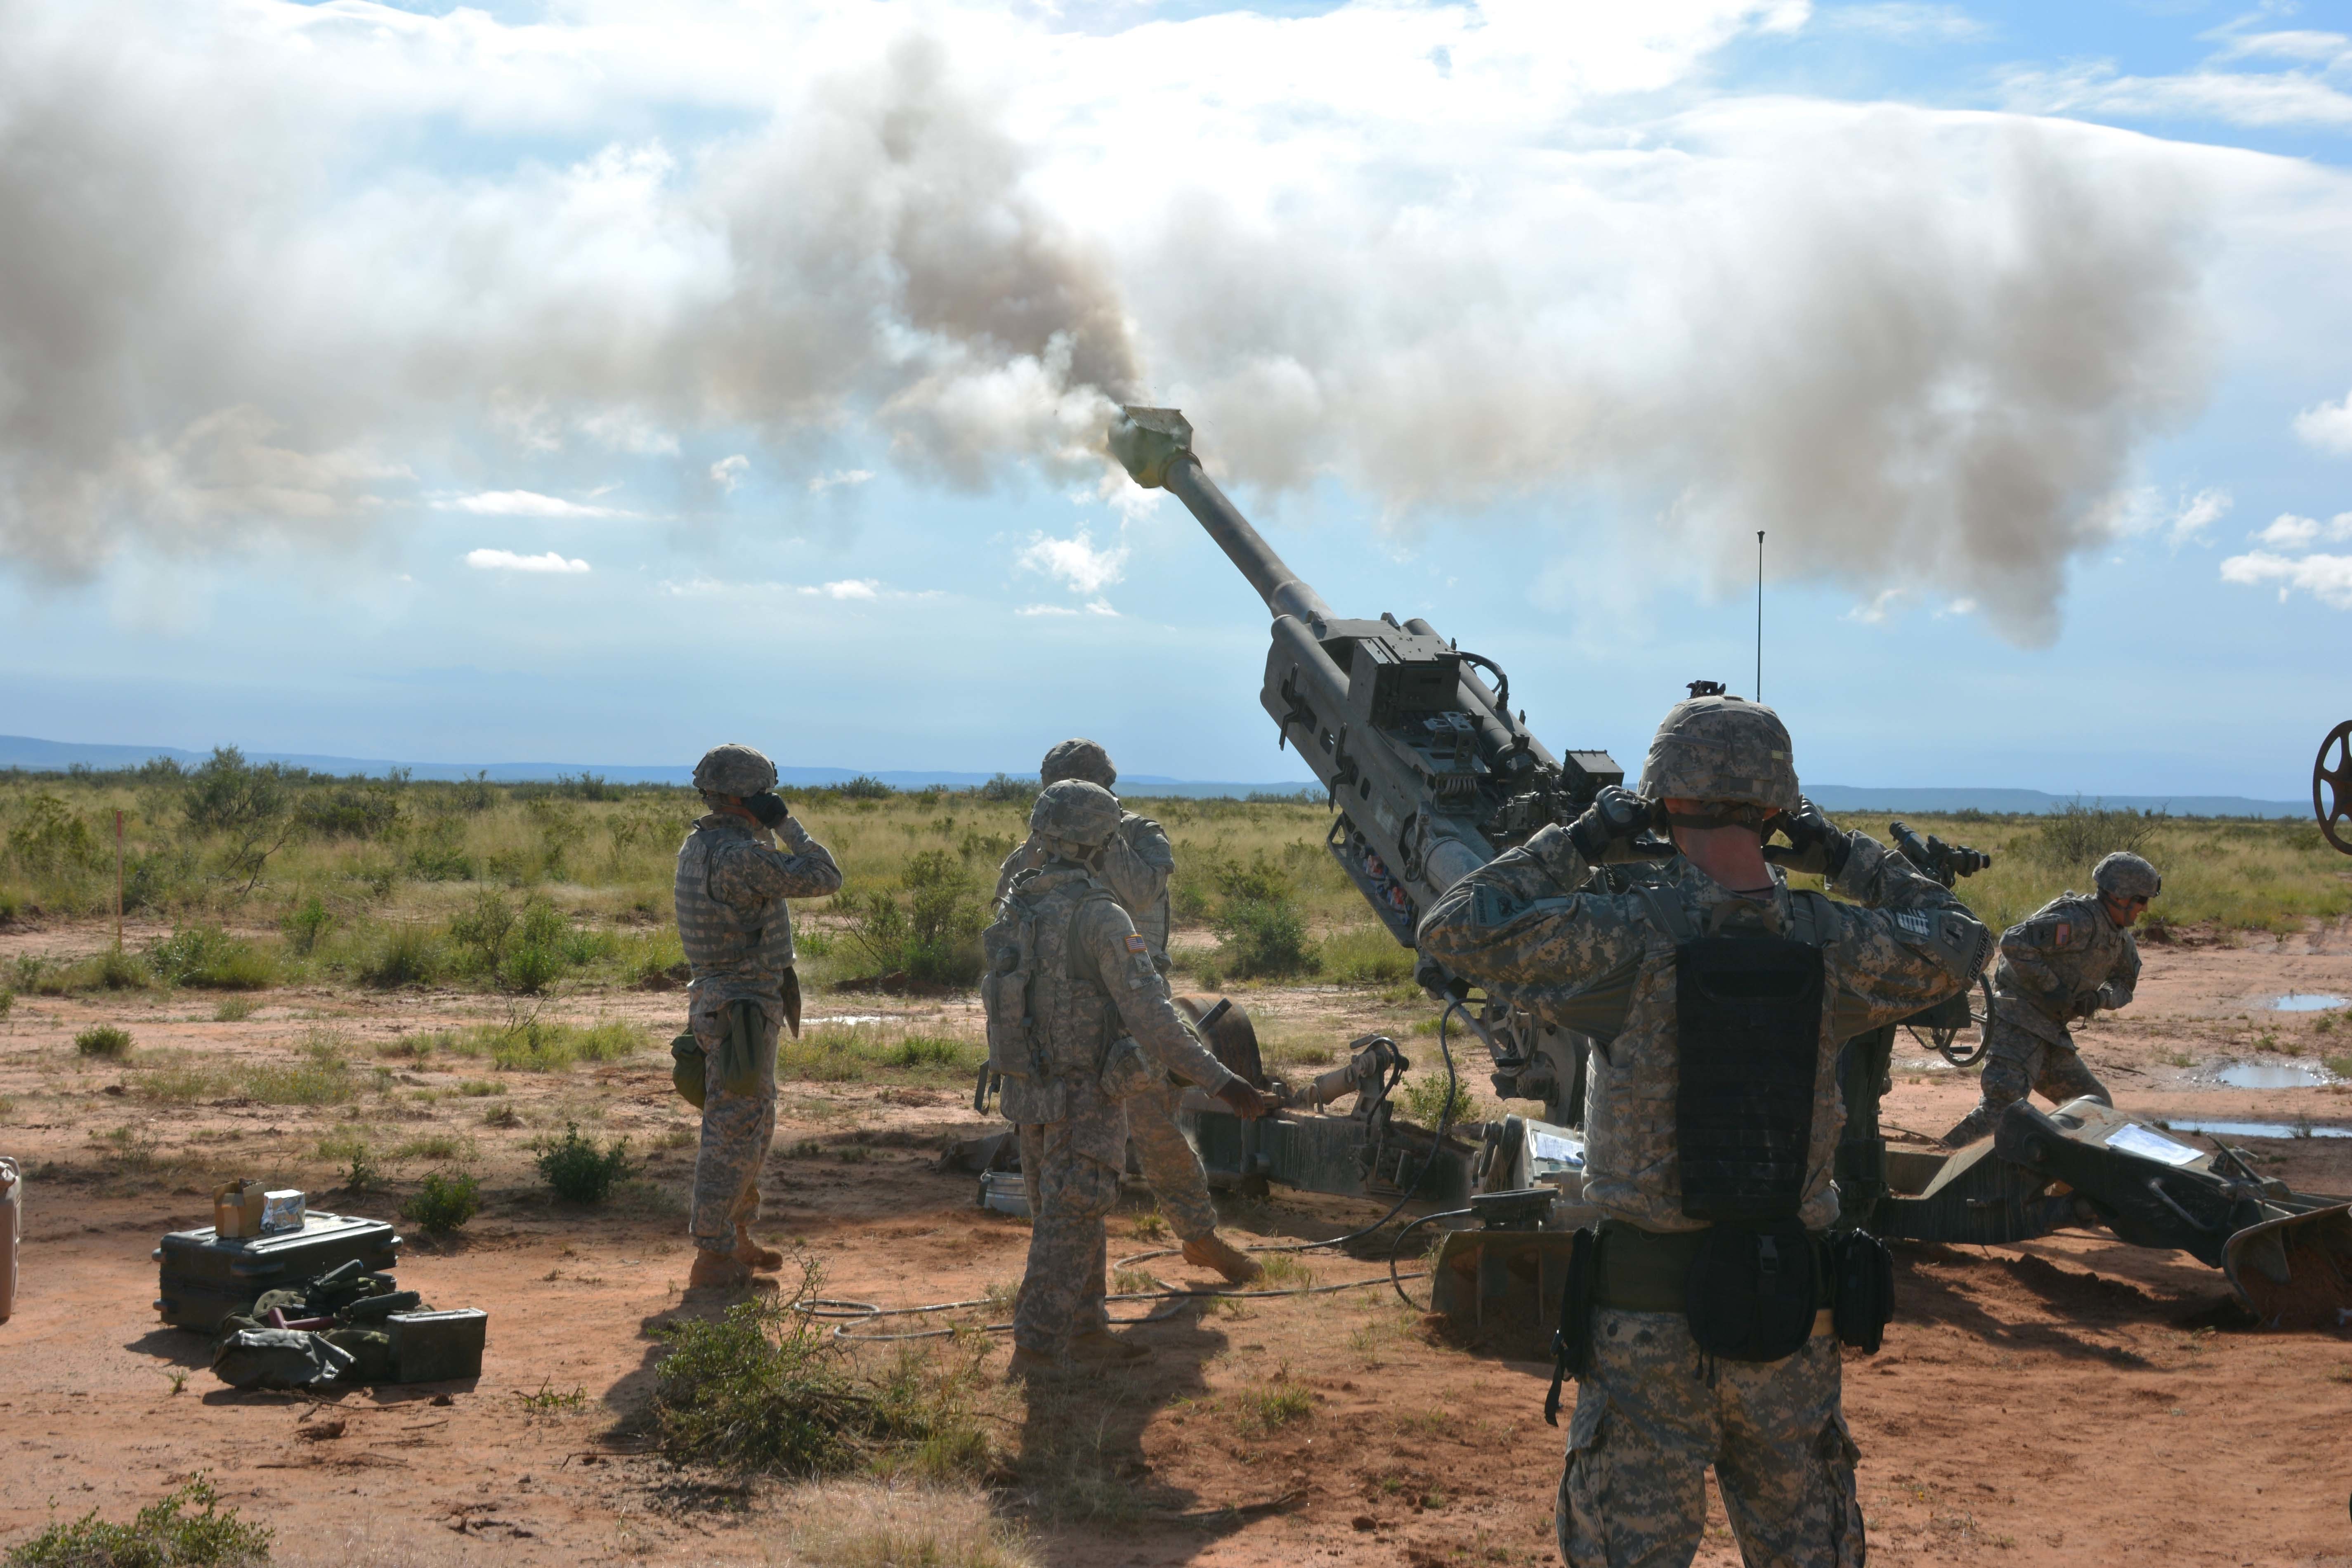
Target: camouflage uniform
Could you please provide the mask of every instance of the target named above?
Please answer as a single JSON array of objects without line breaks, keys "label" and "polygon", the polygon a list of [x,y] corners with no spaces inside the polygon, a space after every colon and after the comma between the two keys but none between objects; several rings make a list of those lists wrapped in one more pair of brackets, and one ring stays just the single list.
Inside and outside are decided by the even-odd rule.
[{"label": "camouflage uniform", "polygon": [[[1176,1121],[1182,1089],[1163,1080],[1142,1089],[1127,1101],[1129,1131],[1142,1174],[1180,1240],[1191,1242],[1214,1234],[1218,1219],[1199,1158]],[[1174,858],[1165,830],[1152,819],[1122,811],[1116,835],[1106,849],[1099,875],[1129,913],[1160,973],[1168,973],[1167,945],[1172,925],[1169,888]],[[995,899],[1001,903],[1019,875],[1044,866],[1050,854],[1034,835],[1007,857],[1001,872]],[[1033,1213],[1037,1212],[1034,1178],[1028,1182]]]},{"label": "camouflage uniform", "polygon": [[[1859,1563],[1864,1542],[1853,1484],[1855,1452],[1839,1411],[1839,1354],[1818,1323],[1806,1346],[1779,1363],[1740,1363],[1700,1356],[1681,1314],[1604,1310],[1597,1312],[1589,1366],[1580,1382],[1557,1517],[1559,1552],[1570,1568],[1689,1563],[1704,1532],[1703,1467],[1711,1462],[1750,1563]],[[1418,931],[1419,951],[1541,1021],[1591,1031],[1604,1040],[1589,1065],[1585,1200],[1607,1216],[1656,1234],[1705,1228],[1683,1212],[1677,1154],[1676,941],[1641,893],[1580,892],[1591,868],[1568,829],[1553,826],[1456,883],[1428,911]],[[1838,1215],[1832,1167],[1843,1116],[1835,1074],[1838,1042],[1955,994],[1982,969],[1990,938],[1952,894],[1866,837],[1846,835],[1847,857],[1831,881],[1853,904],[1816,900],[1825,987],[1800,1219],[1811,1231],[1827,1227]],[[1786,936],[1794,923],[1792,896],[1777,872],[1769,897],[1741,897],[1680,858],[1666,863],[1660,889],[1695,932]],[[1760,791],[1723,789],[1723,798],[1755,800]],[[1691,788],[1654,792],[1708,799],[1711,792]]]},{"label": "camouflage uniform", "polygon": [[779,1032],[785,1019],[784,984],[794,960],[787,899],[827,896],[838,890],[844,879],[831,854],[790,816],[773,833],[732,814],[712,813],[698,819],[679,852],[675,894],[681,941],[693,972],[688,1023],[709,1062],[716,1059],[727,1028],[727,1006],[738,1001],[756,1004],[761,1023],[761,1081],[752,1094],[730,1092],[708,1072],[689,1227],[698,1248],[723,1252],[733,1247],[735,1228],[754,1221],[760,1212],[759,1173],[771,1144],[775,1119],[774,1058]]},{"label": "camouflage uniform", "polygon": [[[1043,1078],[1034,1083],[1008,1078],[1003,1089],[1004,1114],[1015,1123],[1036,1200],[1028,1262],[1014,1321],[1015,1345],[1047,1357],[1059,1356],[1069,1336],[1105,1327],[1106,1218],[1114,1205],[1128,1135],[1127,1100],[1141,1079],[1179,1073],[1213,1092],[1236,1079],[1194,1038],[1175,1009],[1147,943],[1108,888],[1070,860],[1051,858],[1013,888],[1012,901],[1035,910],[1038,962],[1033,1006],[1045,1058]],[[1105,1084],[1104,1068],[1122,1034],[1131,1037],[1143,1055],[1129,1079]]]},{"label": "camouflage uniform", "polygon": [[2067,1026],[2071,1021],[2129,1005],[2141,965],[2134,937],[2109,915],[2099,897],[2069,891],[2002,934],[1993,982],[1993,1020],[1989,1027],[1979,1105],[1945,1136],[1955,1148],[1990,1134],[2006,1107],[2036,1090],[2057,1104],[2085,1095],[2112,1105],[2108,1090],[2082,1060]]}]

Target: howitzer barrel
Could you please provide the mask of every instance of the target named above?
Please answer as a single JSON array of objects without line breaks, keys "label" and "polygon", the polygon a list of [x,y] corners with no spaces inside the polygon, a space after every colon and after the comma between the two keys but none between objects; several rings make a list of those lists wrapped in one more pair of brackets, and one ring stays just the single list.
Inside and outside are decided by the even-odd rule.
[{"label": "howitzer barrel", "polygon": [[1298,578],[1207,475],[1190,448],[1192,428],[1178,410],[1129,408],[1112,427],[1109,445],[1137,482],[1146,488],[1164,488],[1180,499],[1276,616],[1289,615],[1313,624],[1332,620],[1332,611],[1313,588]]}]

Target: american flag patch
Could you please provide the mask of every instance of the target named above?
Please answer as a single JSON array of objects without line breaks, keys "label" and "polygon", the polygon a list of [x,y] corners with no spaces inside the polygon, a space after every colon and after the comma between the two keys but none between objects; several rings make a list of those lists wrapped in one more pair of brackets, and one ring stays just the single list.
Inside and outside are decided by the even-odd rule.
[{"label": "american flag patch", "polygon": [[1129,932],[1125,939],[1126,947],[1131,953],[1141,955],[1148,953],[1148,945],[1143,938],[1138,933]]},{"label": "american flag patch", "polygon": [[2054,923],[2053,940],[2054,947],[2064,948],[2070,944],[2072,932],[2071,921],[2062,921]]}]

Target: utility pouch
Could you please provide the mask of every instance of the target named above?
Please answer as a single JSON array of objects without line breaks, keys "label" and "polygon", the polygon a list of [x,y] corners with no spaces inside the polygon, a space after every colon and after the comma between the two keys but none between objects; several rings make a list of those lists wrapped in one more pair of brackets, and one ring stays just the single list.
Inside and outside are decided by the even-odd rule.
[{"label": "utility pouch", "polygon": [[706,1097],[706,1056],[698,1039],[690,1030],[674,1037],[670,1047],[673,1058],[673,1086],[683,1100],[698,1110],[703,1107]]},{"label": "utility pouch", "polygon": [[1137,1041],[1124,1035],[1109,1046],[1098,1080],[1103,1093],[1111,1100],[1123,1102],[1146,1090],[1159,1087],[1167,1081],[1167,1074],[1154,1068]]},{"label": "utility pouch", "polygon": [[795,967],[788,966],[782,971],[781,979],[782,1002],[785,1021],[792,1036],[796,1040],[800,1037],[803,1011],[803,995]]},{"label": "utility pouch", "polygon": [[1034,911],[1008,905],[1002,916],[982,934],[986,967],[980,983],[991,1069],[1011,1080],[1030,1077],[1037,1068],[1029,992],[1035,974]]},{"label": "utility pouch", "polygon": [[1589,1369],[1591,1319],[1599,1277],[1598,1256],[1600,1237],[1597,1228],[1586,1227],[1574,1233],[1558,1323],[1553,1339],[1554,1373],[1545,1402],[1544,1415],[1547,1424],[1557,1426],[1563,1381],[1571,1377],[1581,1380]]},{"label": "utility pouch", "polygon": [[1693,1338],[1704,1352],[1725,1360],[1751,1363],[1777,1362],[1795,1352],[1809,1340],[1821,1296],[1820,1253],[1802,1223],[1792,1219],[1762,1226],[1717,1224],[1706,1233],[1685,1284],[1685,1313]]},{"label": "utility pouch", "polygon": [[1831,1244],[1832,1279],[1834,1283],[1833,1324],[1839,1342],[1874,1353],[1882,1346],[1884,1327],[1891,1321],[1894,1302],[1893,1255],[1885,1241],[1859,1229],[1838,1236]]},{"label": "utility pouch", "polygon": [[1006,1075],[1002,1080],[999,1097],[1000,1113],[1015,1125],[1031,1125],[1064,1121],[1068,1118],[1068,1086],[1061,1079]]},{"label": "utility pouch", "polygon": [[721,1040],[717,1061],[717,1086],[722,1092],[745,1098],[761,1093],[772,1065],[764,1012],[756,1001],[739,999],[727,1004],[720,1016]]}]

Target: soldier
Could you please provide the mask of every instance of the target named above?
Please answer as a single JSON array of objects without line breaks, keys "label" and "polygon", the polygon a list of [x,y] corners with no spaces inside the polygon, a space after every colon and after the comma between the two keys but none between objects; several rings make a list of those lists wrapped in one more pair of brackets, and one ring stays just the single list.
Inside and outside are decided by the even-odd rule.
[{"label": "soldier", "polygon": [[1025,1374],[1055,1366],[1066,1353],[1091,1362],[1124,1360],[1146,1352],[1111,1335],[1105,1306],[1106,1218],[1115,1201],[1128,1136],[1125,1102],[1136,1090],[1174,1070],[1200,1084],[1245,1119],[1262,1115],[1270,1103],[1199,1044],[1176,1011],[1147,943],[1098,872],[1118,833],[1121,815],[1115,796],[1091,783],[1065,779],[1042,792],[1029,820],[1044,862],[1017,878],[985,940],[991,967],[982,989],[989,1020],[992,1067],[1003,1074],[1003,1111],[1018,1128],[1024,1166],[1037,1194],[1028,1262],[1014,1318],[1013,1372]]},{"label": "soldier", "polygon": [[[1217,1215],[1197,1153],[1175,1121],[1182,1089],[1164,1079],[1130,1097],[1127,1105],[1129,1132],[1142,1173],[1180,1240],[1186,1262],[1216,1269],[1232,1282],[1248,1283],[1262,1276],[1263,1268],[1216,1234]],[[1172,850],[1162,826],[1151,819],[1122,810],[1117,833],[1104,856],[1100,873],[1144,937],[1155,966],[1164,976],[1170,969],[1167,946],[1172,923],[1168,888],[1173,867]],[[1072,739],[1056,744],[1046,754],[1040,770],[1041,786],[1076,778],[1112,791],[1118,775],[1105,749],[1090,740]],[[1034,836],[1006,858],[995,894],[1001,902],[1019,874],[1043,864],[1045,853]],[[1033,1177],[1029,1180],[1033,1214],[1037,1201]]]},{"label": "soldier", "polygon": [[2134,994],[2141,963],[2130,930],[2162,886],[2153,864],[2135,854],[2119,851],[2105,856],[2094,868],[2095,897],[2068,891],[2001,936],[1979,1105],[1944,1136],[1954,1149],[1991,1134],[2006,1107],[2036,1090],[2057,1103],[2085,1096],[2112,1106],[2111,1094],[2082,1060],[2067,1026],[2071,1021],[2127,1005]]},{"label": "soldier", "polygon": [[697,1249],[688,1289],[740,1289],[754,1273],[782,1268],[782,1255],[754,1241],[749,1228],[760,1211],[759,1173],[771,1145],[776,1112],[775,1058],[781,1027],[799,1030],[800,997],[787,899],[827,896],[840,889],[843,877],[830,853],[809,836],[774,791],[777,772],[766,755],[749,746],[726,743],[705,754],[692,777],[709,811],[698,820],[679,852],[674,895],[681,942],[692,971],[689,1016],[703,1115],[689,1224]]},{"label": "soldier", "polygon": [[[1990,938],[1950,893],[1864,836],[1840,831],[1799,795],[1787,731],[1771,710],[1728,696],[1706,696],[1672,708],[1650,745],[1639,795],[1610,786],[1572,826],[1551,826],[1453,886],[1421,921],[1421,953],[1548,1022],[1571,1003],[1590,1030],[1595,1005],[1621,1010],[1590,1062],[1584,1199],[1603,1215],[1591,1252],[1589,1310],[1570,1328],[1580,1383],[1556,1512],[1559,1551],[1568,1568],[1689,1563],[1702,1541],[1709,1463],[1748,1563],[1858,1565],[1864,1554],[1853,1446],[1840,1407],[1840,1360],[1822,1266],[1838,1205],[1832,1168],[1843,1114],[1835,1073],[1838,1041],[1955,994],[1982,969]],[[1679,852],[1649,885],[1623,894],[1586,889],[1590,871],[1649,825],[1669,826]],[[1870,1344],[1887,1310],[1878,1293],[1853,1290],[1834,1320]],[[1830,1277],[1847,1279],[1856,1259],[1884,1268],[1882,1244],[1853,1236],[1836,1242]],[[1772,863],[1822,874],[1852,904],[1790,890]],[[1775,829],[1795,847],[1763,850]]]}]

